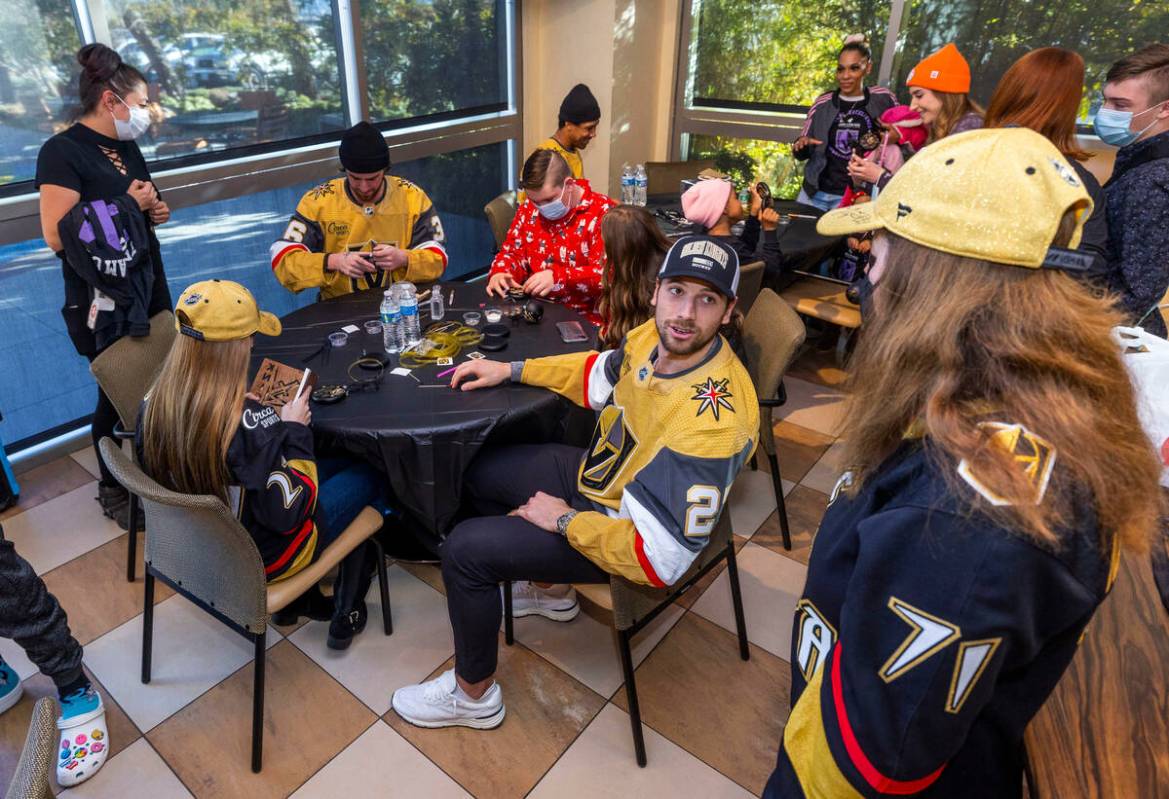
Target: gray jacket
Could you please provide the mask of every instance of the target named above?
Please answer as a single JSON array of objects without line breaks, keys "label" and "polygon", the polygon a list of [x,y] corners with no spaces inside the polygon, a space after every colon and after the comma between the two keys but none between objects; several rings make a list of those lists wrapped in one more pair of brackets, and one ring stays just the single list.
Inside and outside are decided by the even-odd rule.
[{"label": "gray jacket", "polygon": [[[811,197],[818,189],[819,179],[827,161],[828,155],[826,144],[831,126],[839,110],[839,89],[820,95],[814,102],[808,112],[800,135],[809,137],[826,143],[806,147],[798,150],[793,148],[792,154],[798,160],[807,160],[804,173],[803,189]],[[897,104],[897,99],[893,92],[885,87],[865,87],[866,103],[864,109],[875,119],[887,110]]]}]

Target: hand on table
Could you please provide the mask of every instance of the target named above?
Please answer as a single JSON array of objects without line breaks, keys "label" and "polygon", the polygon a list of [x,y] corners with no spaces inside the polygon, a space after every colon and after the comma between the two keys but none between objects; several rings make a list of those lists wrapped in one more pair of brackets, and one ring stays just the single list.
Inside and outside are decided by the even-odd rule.
[{"label": "hand on table", "polygon": [[153,207],[158,201],[157,191],[151,182],[134,179],[127,190],[127,194],[135,200],[142,211],[147,211]]},{"label": "hand on table", "polygon": [[377,271],[377,268],[370,259],[371,255],[367,253],[355,252],[345,252],[328,254],[326,268],[331,271],[337,272],[351,278],[358,278]]},{"label": "hand on table", "polygon": [[296,399],[284,405],[279,412],[280,418],[286,423],[295,423],[308,426],[311,422],[311,410],[309,407],[309,392],[304,392]]},{"label": "hand on table", "polygon": [[170,211],[168,205],[163,201],[159,200],[147,212],[153,224],[157,226],[166,223],[170,217]]},{"label": "hand on table", "polygon": [[847,169],[849,177],[853,179],[875,184],[883,174],[885,170],[878,164],[873,161],[861,158],[854,153],[851,157]]},{"label": "hand on table", "polygon": [[555,276],[552,269],[546,269],[533,274],[527,279],[523,285],[524,292],[532,296],[545,297],[551,293],[554,287],[555,281]]},{"label": "hand on table", "polygon": [[564,514],[573,510],[564,500],[539,491],[528,500],[528,502],[508,514],[518,516],[546,531],[553,533],[558,533],[556,522]]},{"label": "hand on table", "polygon": [[506,297],[510,289],[519,288],[520,284],[507,272],[497,272],[491,276],[487,284],[486,293],[490,296]]},{"label": "hand on table", "polygon": [[389,271],[395,270],[407,266],[408,255],[405,250],[391,245],[377,244],[371,253],[373,262],[378,269]]},{"label": "hand on table", "polygon": [[465,391],[496,386],[504,382],[510,378],[511,370],[510,364],[486,359],[481,359],[464,362],[458,365],[451,378],[450,388],[460,388]]}]

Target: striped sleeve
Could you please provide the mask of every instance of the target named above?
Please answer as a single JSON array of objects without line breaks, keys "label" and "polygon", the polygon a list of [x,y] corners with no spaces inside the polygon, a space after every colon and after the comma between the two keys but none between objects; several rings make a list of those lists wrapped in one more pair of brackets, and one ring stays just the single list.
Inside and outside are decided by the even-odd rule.
[{"label": "striped sleeve", "polygon": [[575,353],[527,360],[524,365],[521,379],[523,383],[547,388],[565,397],[578,405],[599,411],[606,405],[620,376],[620,367],[624,358],[624,344],[619,349],[600,352]]},{"label": "striped sleeve", "polygon": [[433,205],[422,195],[426,206],[415,221],[411,231],[411,237],[408,252],[408,268],[401,279],[425,281],[438,279],[446,268],[448,261],[448,255],[445,248],[445,235],[440,218]]},{"label": "striped sleeve", "polygon": [[271,267],[278,280],[287,288],[295,292],[323,285],[326,281],[324,245],[325,239],[320,223],[312,218],[304,201],[292,216],[281,237],[270,248]]}]

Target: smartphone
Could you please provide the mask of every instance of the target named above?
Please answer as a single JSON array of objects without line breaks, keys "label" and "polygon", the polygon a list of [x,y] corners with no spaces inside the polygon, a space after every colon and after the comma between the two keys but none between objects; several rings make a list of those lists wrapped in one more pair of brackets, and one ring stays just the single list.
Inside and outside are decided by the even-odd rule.
[{"label": "smartphone", "polygon": [[580,323],[576,321],[568,321],[566,322],[557,322],[556,326],[563,342],[568,343],[585,342],[588,338]]}]

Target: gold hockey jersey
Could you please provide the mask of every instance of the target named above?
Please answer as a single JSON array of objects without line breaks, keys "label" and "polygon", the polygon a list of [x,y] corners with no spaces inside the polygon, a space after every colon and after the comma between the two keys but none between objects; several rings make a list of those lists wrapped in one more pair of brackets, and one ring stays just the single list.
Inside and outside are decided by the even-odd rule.
[{"label": "gold hockey jersey", "polygon": [[[430,200],[421,188],[403,178],[386,175],[387,186],[382,201],[372,205],[364,205],[353,198],[343,177],[331,180],[312,189],[303,196],[282,237],[271,246],[271,265],[276,276],[284,286],[295,292],[319,287],[321,300],[379,286],[387,287],[398,279],[422,282],[439,279],[446,265],[445,238],[441,222]],[[328,254],[350,251],[370,252],[378,242],[407,250],[407,265],[391,273],[381,270],[360,278],[352,278],[324,268]]]},{"label": "gold hockey jersey", "polygon": [[760,421],[756,393],[746,369],[720,335],[702,362],[680,374],[660,375],[655,369],[659,339],[653,319],[630,332],[619,349],[526,360],[521,377],[524,383],[546,387],[583,406],[599,411],[598,421],[578,474],[578,490],[599,509],[595,512],[582,512],[573,519],[567,530],[568,542],[602,568],[638,583],[661,587],[672,584],[682,577],[709,540],[737,474],[756,449]]}]

